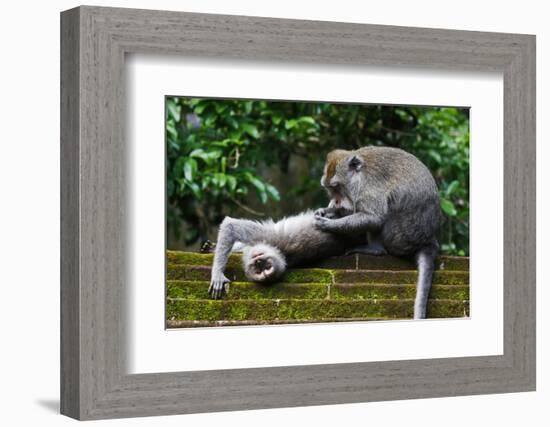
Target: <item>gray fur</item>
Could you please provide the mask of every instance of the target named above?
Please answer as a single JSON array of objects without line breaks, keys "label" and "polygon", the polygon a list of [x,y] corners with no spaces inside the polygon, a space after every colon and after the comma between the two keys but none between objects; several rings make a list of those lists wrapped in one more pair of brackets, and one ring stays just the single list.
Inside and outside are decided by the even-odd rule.
[{"label": "gray fur", "polygon": [[415,318],[424,318],[428,296],[431,286],[435,258],[439,247],[437,240],[441,214],[437,187],[434,179],[430,172],[415,156],[402,150],[388,147],[364,147],[354,151],[338,150],[328,155],[324,174],[321,182],[328,190],[332,200],[329,206],[352,206],[353,213],[342,218],[332,219],[322,215],[322,210],[317,211],[316,220],[317,227],[321,230],[336,233],[369,233],[368,246],[355,248],[353,252],[362,252],[372,254],[388,252],[393,255],[416,258],[419,272],[415,305]]},{"label": "gray fur", "polygon": [[[243,254],[243,265],[245,273],[250,280],[266,282],[275,280],[283,274],[286,268],[310,262],[327,257],[343,254],[348,249],[365,242],[365,238],[358,238],[356,233],[332,233],[324,231],[317,227],[314,211],[307,211],[298,215],[284,218],[278,221],[269,220],[263,221],[256,221],[226,217],[220,225],[212,270],[211,282],[209,292],[214,299],[222,297],[225,287],[229,280],[223,273],[228,260],[229,256],[236,244],[242,244]],[[274,266],[273,271],[267,276],[263,274],[255,274],[255,261]],[[327,217],[333,218],[345,212],[337,209],[328,209],[326,213]],[[264,269],[263,264],[259,269]]]}]

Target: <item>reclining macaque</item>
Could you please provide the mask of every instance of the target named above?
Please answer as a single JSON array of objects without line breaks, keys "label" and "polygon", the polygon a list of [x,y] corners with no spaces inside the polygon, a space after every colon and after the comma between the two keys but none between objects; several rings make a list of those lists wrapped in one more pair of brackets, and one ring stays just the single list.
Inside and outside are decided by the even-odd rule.
[{"label": "reclining macaque", "polygon": [[[250,280],[256,282],[271,282],[281,277],[288,267],[310,262],[332,256],[341,255],[358,245],[366,243],[366,237],[355,233],[333,233],[320,230],[315,224],[315,215],[313,211],[307,211],[298,215],[284,218],[278,221],[269,220],[259,221],[226,217],[220,225],[215,251],[209,292],[214,299],[221,298],[225,290],[225,285],[231,281],[224,276],[224,270],[231,252],[237,249],[242,249],[243,253],[242,261],[245,275]],[[323,213],[326,218],[339,218],[351,212],[340,208],[327,208]]]}]

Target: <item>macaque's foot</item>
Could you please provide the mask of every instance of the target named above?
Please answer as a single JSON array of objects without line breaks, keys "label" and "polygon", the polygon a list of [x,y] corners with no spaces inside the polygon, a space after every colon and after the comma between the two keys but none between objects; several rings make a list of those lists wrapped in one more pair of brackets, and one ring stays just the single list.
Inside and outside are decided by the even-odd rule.
[{"label": "macaque's foot", "polygon": [[221,274],[213,274],[210,285],[208,291],[213,299],[222,299],[223,295],[227,290],[227,285],[231,282],[224,275],[220,273]]},{"label": "macaque's foot", "polygon": [[371,244],[363,245],[358,246],[347,251],[344,255],[358,254],[362,254],[379,256],[388,254],[382,244],[376,243]]},{"label": "macaque's foot", "polygon": [[206,240],[203,244],[200,249],[200,253],[210,253],[214,252],[215,246],[216,248],[216,243],[209,240]]}]

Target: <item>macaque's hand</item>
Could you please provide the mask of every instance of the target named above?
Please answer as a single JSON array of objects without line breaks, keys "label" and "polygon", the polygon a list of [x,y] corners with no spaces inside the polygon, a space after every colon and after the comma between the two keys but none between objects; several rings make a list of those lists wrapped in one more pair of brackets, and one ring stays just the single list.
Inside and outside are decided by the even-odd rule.
[{"label": "macaque's hand", "polygon": [[328,213],[329,213],[331,209],[329,208],[318,208],[314,213],[315,218],[317,219],[317,217],[326,217]]},{"label": "macaque's hand", "polygon": [[332,230],[333,226],[334,220],[329,218],[330,217],[315,215],[314,219],[314,223],[316,228],[322,231],[326,231],[328,232]]},{"label": "macaque's hand", "polygon": [[314,214],[315,217],[323,217],[329,219],[336,219],[346,215],[347,214],[342,208],[326,207],[324,208],[320,208],[315,211]]},{"label": "macaque's hand", "polygon": [[208,291],[213,299],[221,299],[226,291],[226,285],[230,283],[230,280],[225,277],[222,273],[217,274],[213,273]]}]

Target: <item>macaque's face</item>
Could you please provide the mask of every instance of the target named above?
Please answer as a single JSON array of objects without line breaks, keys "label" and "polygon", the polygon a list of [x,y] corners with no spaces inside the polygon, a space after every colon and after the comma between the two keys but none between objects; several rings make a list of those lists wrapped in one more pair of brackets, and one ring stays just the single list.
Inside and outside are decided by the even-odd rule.
[{"label": "macaque's face", "polygon": [[341,208],[351,212],[355,211],[354,210],[353,204],[349,198],[343,194],[340,187],[328,187],[327,190],[330,200],[328,207],[331,208]]},{"label": "macaque's face", "polygon": [[350,187],[353,187],[353,183],[357,180],[360,171],[364,165],[361,159],[352,152],[344,150],[334,150],[328,154],[324,169],[324,173],[321,180],[321,184],[327,191],[330,199],[329,208],[342,208],[349,211],[354,211],[354,204],[349,194]]},{"label": "macaque's face", "polygon": [[285,263],[280,252],[266,245],[256,245],[245,252],[243,256],[244,270],[245,274],[249,280],[256,282],[268,282],[273,281],[281,276],[285,269]]},{"label": "macaque's face", "polygon": [[345,188],[339,177],[338,171],[339,165],[349,154],[349,151],[339,150],[335,150],[328,154],[324,169],[323,175],[321,179],[321,184],[327,191],[330,201],[328,207],[331,208],[342,208],[353,212],[353,205],[350,199],[345,194]]}]

